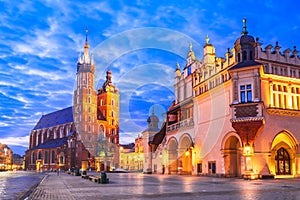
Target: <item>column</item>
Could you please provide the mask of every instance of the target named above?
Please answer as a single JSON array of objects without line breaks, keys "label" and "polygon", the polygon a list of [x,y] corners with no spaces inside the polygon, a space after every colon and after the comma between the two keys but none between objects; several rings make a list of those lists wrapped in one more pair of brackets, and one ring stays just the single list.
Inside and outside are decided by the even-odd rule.
[{"label": "column", "polygon": [[269,94],[270,100],[269,105],[270,107],[274,107],[275,106],[273,100],[273,83],[271,80],[269,83]]}]

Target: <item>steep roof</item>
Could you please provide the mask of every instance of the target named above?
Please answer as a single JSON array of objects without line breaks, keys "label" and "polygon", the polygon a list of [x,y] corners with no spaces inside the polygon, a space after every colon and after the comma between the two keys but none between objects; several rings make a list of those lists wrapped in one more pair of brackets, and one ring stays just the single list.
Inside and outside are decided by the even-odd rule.
[{"label": "steep roof", "polygon": [[53,112],[42,116],[39,121],[36,125],[33,130],[41,129],[59,125],[62,124],[73,122],[73,112],[72,108],[73,108],[72,106],[67,108]]},{"label": "steep roof", "polygon": [[32,148],[31,150],[37,149],[41,149],[54,148],[62,146],[62,145],[67,143],[67,138],[69,137],[65,137],[56,139],[52,140],[49,140],[49,141],[39,145]]}]

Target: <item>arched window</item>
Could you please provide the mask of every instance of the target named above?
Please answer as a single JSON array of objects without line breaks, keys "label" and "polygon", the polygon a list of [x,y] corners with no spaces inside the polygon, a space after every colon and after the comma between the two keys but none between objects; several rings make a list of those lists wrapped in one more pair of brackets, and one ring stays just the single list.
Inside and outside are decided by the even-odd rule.
[{"label": "arched window", "polygon": [[38,153],[38,158],[39,160],[42,159],[42,154],[40,150]]},{"label": "arched window", "polygon": [[243,51],[243,61],[247,60],[247,52],[245,51]]},{"label": "arched window", "polygon": [[31,163],[34,164],[35,164],[35,157],[34,152],[32,152],[31,157]]},{"label": "arched window", "polygon": [[48,151],[45,151],[44,162],[46,165],[48,162],[49,158]]},{"label": "arched window", "polygon": [[55,163],[55,153],[56,152],[52,151],[51,156],[51,163]]},{"label": "arched window", "polygon": [[59,160],[59,164],[64,164],[64,156],[62,155],[60,155]]},{"label": "arched window", "polygon": [[291,174],[290,157],[288,153],[285,148],[280,148],[277,152],[275,157],[276,163],[276,174],[279,175],[289,175]]},{"label": "arched window", "polygon": [[253,60],[253,53],[254,52],[250,51],[250,60]]},{"label": "arched window", "polygon": [[240,53],[238,53],[238,62],[240,62]]},{"label": "arched window", "polygon": [[111,105],[114,106],[114,99],[111,100]]}]

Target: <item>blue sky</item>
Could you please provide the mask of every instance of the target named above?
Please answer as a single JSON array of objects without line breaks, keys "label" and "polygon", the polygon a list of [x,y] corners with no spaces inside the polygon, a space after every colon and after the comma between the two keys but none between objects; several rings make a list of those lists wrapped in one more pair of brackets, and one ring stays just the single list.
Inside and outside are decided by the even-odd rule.
[{"label": "blue sky", "polygon": [[292,49],[295,45],[300,47],[299,28],[300,24],[299,3],[295,1],[238,1],[234,0],[224,1],[186,1],[182,0],[164,1],[137,0],[127,1],[60,1],[56,0],[34,1],[12,1],[0,0],[0,81],[0,142],[8,144],[14,152],[22,155],[28,146],[29,133],[42,115],[73,105],[72,101],[76,71],[76,64],[78,56],[82,51],[85,38],[85,27],[89,28],[89,42],[96,61],[97,69],[96,87],[102,85],[105,71],[109,65],[113,73],[113,81],[121,91],[120,139],[122,143],[130,143],[146,126],[146,120],[153,106],[162,121],[162,113],[166,111],[173,99],[174,69],[177,61],[183,68],[190,43],[192,43],[196,56],[201,59],[203,45],[207,33],[211,42],[216,48],[217,55],[223,57],[228,47],[232,48],[235,40],[239,37],[242,30],[242,19],[246,17],[249,34],[259,38],[264,47],[269,44],[275,45],[277,40],[283,51],[288,48]]}]

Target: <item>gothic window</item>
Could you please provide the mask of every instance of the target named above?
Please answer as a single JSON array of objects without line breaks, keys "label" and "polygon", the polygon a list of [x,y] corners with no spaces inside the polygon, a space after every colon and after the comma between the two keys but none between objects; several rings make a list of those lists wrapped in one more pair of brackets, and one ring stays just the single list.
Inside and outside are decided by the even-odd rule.
[{"label": "gothic window", "polygon": [[250,51],[250,55],[248,56],[250,56],[250,60],[253,60],[253,53],[254,52]]},{"label": "gothic window", "polygon": [[56,152],[52,151],[51,156],[51,163],[55,163],[55,153]]},{"label": "gothic window", "polygon": [[89,96],[88,99],[88,103],[91,103],[91,100]]},{"label": "gothic window", "polygon": [[114,99],[111,100],[111,105],[114,106]]},{"label": "gothic window", "polygon": [[238,56],[238,62],[240,62],[240,54],[239,52],[237,58]]},{"label": "gothic window", "polygon": [[40,150],[38,153],[38,158],[39,160],[42,159],[42,154]]},{"label": "gothic window", "polygon": [[34,164],[35,164],[35,157],[34,152],[32,152],[31,159],[31,163]]},{"label": "gothic window", "polygon": [[48,156],[48,151],[45,151],[44,162],[46,165],[48,163],[49,155]]},{"label": "gothic window", "polygon": [[111,116],[114,117],[114,113],[115,112],[111,111]]},{"label": "gothic window", "polygon": [[100,106],[103,106],[103,100],[101,98],[100,102]]},{"label": "gothic window", "polygon": [[59,163],[62,164],[64,164],[64,159],[63,155],[60,155],[59,159]]},{"label": "gothic window", "polygon": [[241,85],[240,88],[240,101],[241,103],[250,102],[252,101],[252,89],[251,84],[247,84],[249,85]]},{"label": "gothic window", "polygon": [[291,173],[290,161],[290,157],[288,153],[285,148],[280,148],[277,152],[276,157],[275,155],[276,165],[276,174],[279,175],[290,175]]}]

